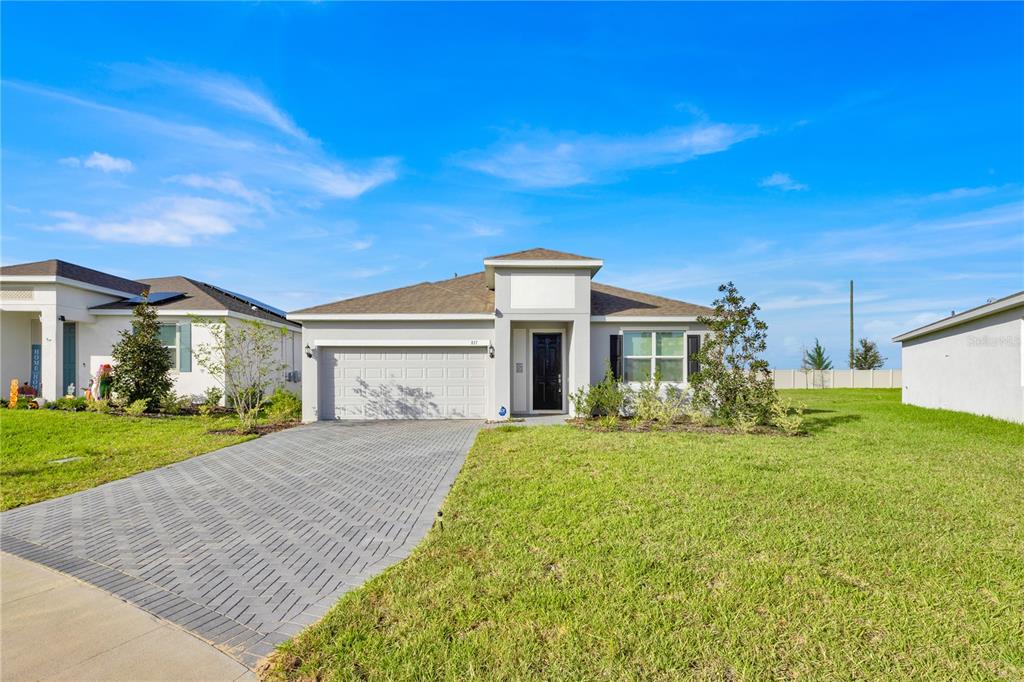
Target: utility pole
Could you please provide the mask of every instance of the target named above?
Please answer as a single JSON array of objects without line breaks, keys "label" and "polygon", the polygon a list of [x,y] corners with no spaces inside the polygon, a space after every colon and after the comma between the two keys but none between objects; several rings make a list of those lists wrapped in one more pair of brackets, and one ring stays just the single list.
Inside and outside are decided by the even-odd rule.
[{"label": "utility pole", "polygon": [[850,283],[849,301],[850,345],[849,366],[852,370],[854,367],[854,283],[851,278]]}]

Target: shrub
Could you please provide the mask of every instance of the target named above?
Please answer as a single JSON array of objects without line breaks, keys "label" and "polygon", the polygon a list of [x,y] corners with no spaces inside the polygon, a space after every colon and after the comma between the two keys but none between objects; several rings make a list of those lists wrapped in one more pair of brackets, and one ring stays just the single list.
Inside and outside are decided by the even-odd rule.
[{"label": "shrub", "polygon": [[616,414],[610,414],[598,417],[597,422],[602,429],[610,431],[614,431],[618,429],[619,421],[619,416]]},{"label": "shrub", "polygon": [[105,399],[97,399],[87,403],[86,409],[91,412],[105,414],[110,413],[111,409],[109,401]]},{"label": "shrub", "polygon": [[124,410],[129,416],[138,417],[142,416],[148,408],[149,400],[144,398],[133,401],[124,408]]},{"label": "shrub", "polygon": [[668,386],[665,392],[665,396],[660,400],[660,406],[654,419],[663,424],[671,424],[680,420],[684,413],[686,407],[687,397],[683,391],[677,387],[673,386]]},{"label": "shrub", "polygon": [[803,415],[805,408],[803,405],[794,405],[787,399],[779,399],[773,406],[772,423],[788,435],[797,435],[803,432]]},{"label": "shrub", "polygon": [[634,394],[633,405],[633,412],[636,419],[644,422],[648,422],[657,420],[663,409],[661,394],[661,385],[660,376],[656,373],[649,382],[644,382]]},{"label": "shrub", "polygon": [[87,406],[87,400],[83,397],[77,397],[63,396],[47,404],[48,409],[53,409],[67,411],[84,411]]},{"label": "shrub", "polygon": [[616,380],[609,365],[601,382],[587,387],[582,387],[570,395],[577,416],[584,418],[599,416],[617,416],[621,414],[626,403],[627,391],[622,384]]},{"label": "shrub", "polygon": [[122,331],[120,340],[114,345],[112,352],[114,366],[111,380],[113,392],[125,403],[132,403],[145,398],[148,405],[158,406],[161,398],[172,389],[170,373],[173,366],[173,358],[159,337],[160,325],[155,311],[145,300],[134,308],[130,329]]},{"label": "shrub", "polygon": [[192,401],[190,397],[186,396],[179,396],[172,391],[170,391],[159,399],[159,411],[165,414],[172,415],[179,415],[185,413],[190,412],[192,408]]},{"label": "shrub", "polygon": [[214,408],[220,405],[223,398],[223,392],[220,388],[214,387],[207,388],[202,397],[202,404]]},{"label": "shrub", "polygon": [[723,422],[743,428],[753,424],[771,424],[775,404],[778,399],[766,361],[760,356],[766,349],[767,325],[756,316],[759,306],[755,303],[747,304],[734,285],[730,282],[719,287],[722,296],[714,302],[714,315],[698,317],[698,321],[708,327],[710,332],[698,353],[700,370],[690,380],[694,391],[693,400],[696,406]]},{"label": "shrub", "polygon": [[280,423],[297,420],[301,419],[301,411],[302,405],[301,400],[297,395],[292,392],[279,387],[272,395],[268,402],[268,406],[266,411],[268,420],[274,423]]}]

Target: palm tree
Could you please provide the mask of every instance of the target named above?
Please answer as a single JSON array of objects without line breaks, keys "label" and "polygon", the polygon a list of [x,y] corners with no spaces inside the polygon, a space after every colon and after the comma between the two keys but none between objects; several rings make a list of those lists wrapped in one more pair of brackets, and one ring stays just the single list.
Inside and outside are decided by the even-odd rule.
[{"label": "palm tree", "polygon": [[804,370],[827,370],[832,369],[832,362],[816,337],[814,347],[809,350],[805,350],[802,366]]}]

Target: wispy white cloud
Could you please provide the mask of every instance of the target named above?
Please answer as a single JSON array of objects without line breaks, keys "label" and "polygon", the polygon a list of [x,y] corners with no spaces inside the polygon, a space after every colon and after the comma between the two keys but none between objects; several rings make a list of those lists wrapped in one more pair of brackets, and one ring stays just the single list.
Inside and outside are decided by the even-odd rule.
[{"label": "wispy white cloud", "polygon": [[145,81],[155,82],[187,90],[202,98],[227,109],[240,113],[296,139],[308,142],[310,138],[306,131],[300,128],[289,114],[278,106],[256,84],[247,84],[235,76],[211,71],[183,70],[166,64],[152,63],[147,65],[129,64],[119,64],[111,67],[117,74]]},{"label": "wispy white cloud", "polygon": [[180,123],[173,120],[173,116],[156,116],[93,101],[41,86],[13,81],[2,81],[6,86],[106,115],[101,123],[132,131],[138,139],[160,139],[188,145],[190,150],[189,160],[193,166],[204,164],[220,166],[221,172],[201,174],[207,176],[223,174],[223,168],[230,168],[235,176],[246,179],[255,179],[278,188],[290,188],[306,195],[293,198],[297,204],[303,201],[315,206],[316,197],[353,199],[398,177],[398,158],[383,157],[360,164],[343,162],[326,155],[315,144],[286,145],[278,141],[246,136],[201,125]]},{"label": "wispy white cloud", "polygon": [[239,198],[266,211],[271,210],[271,203],[267,195],[262,192],[251,189],[236,178],[227,176],[207,176],[196,174],[188,174],[169,177],[165,181],[179,184],[196,189],[209,189],[227,195]]},{"label": "wispy white cloud", "polygon": [[354,198],[378,186],[394,180],[397,176],[397,158],[382,158],[377,160],[364,170],[355,171],[339,163],[329,165],[305,164],[294,166],[293,171],[311,186],[328,196],[339,198]]},{"label": "wispy white cloud", "polygon": [[94,152],[84,159],[74,156],[61,158],[57,161],[62,165],[74,168],[83,167],[97,169],[107,173],[114,172],[125,173],[133,171],[135,168],[133,163],[127,159],[114,157],[104,153],[98,152]]},{"label": "wispy white cloud", "polygon": [[83,163],[85,167],[98,169],[107,172],[130,172],[135,169],[133,163],[127,159],[114,157],[105,153],[97,152],[93,152]]},{"label": "wispy white cloud", "polygon": [[933,202],[964,199],[983,196],[991,194],[999,190],[999,187],[993,186],[981,186],[977,187],[961,187],[925,195],[921,200],[925,202]]},{"label": "wispy white cloud", "polygon": [[92,217],[69,211],[54,211],[49,214],[57,221],[41,229],[82,234],[101,241],[150,245],[189,246],[198,241],[230,234],[236,231],[237,225],[246,219],[250,210],[239,204],[197,197],[173,196],[160,198],[137,207],[127,215],[114,218]]},{"label": "wispy white cloud", "polygon": [[417,206],[416,213],[422,228],[430,230],[436,230],[455,238],[485,238],[494,237],[533,225],[534,221],[513,209],[492,206],[484,207],[471,206],[467,207],[436,205]]},{"label": "wispy white cloud", "polygon": [[787,173],[779,172],[775,172],[759,181],[759,186],[767,188],[776,188],[785,191],[800,191],[808,189],[808,185],[796,181]]},{"label": "wispy white cloud", "polygon": [[646,134],[617,136],[568,133],[529,132],[511,136],[488,149],[460,154],[456,159],[461,165],[511,182],[525,188],[555,188],[612,181],[620,173],[635,169],[680,164],[702,156],[723,151],[740,142],[760,135],[759,127],[752,125],[735,125],[702,121],[685,128],[672,128]]}]

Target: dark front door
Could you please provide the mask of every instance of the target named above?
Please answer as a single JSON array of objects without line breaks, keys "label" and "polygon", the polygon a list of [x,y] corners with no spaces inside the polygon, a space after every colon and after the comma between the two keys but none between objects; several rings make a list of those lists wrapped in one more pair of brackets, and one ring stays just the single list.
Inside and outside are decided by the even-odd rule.
[{"label": "dark front door", "polygon": [[563,406],[562,402],[562,335],[558,333],[538,333],[533,335],[532,361],[533,399],[533,410],[561,410]]},{"label": "dark front door", "polygon": [[[62,367],[63,391],[60,395],[66,395],[70,393],[69,390],[76,380],[76,367],[77,363],[76,348],[76,323],[64,322],[63,327],[62,349],[63,349]],[[76,394],[80,393],[75,386]]]}]

